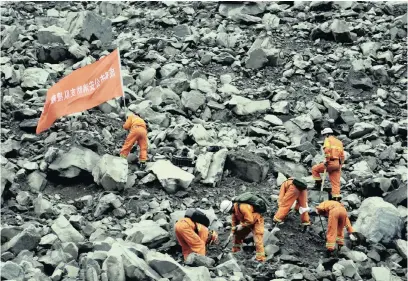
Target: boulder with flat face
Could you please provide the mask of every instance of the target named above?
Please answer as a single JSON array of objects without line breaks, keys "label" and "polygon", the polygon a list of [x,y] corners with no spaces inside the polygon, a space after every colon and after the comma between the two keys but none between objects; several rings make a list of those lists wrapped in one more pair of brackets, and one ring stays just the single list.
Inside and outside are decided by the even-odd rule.
[{"label": "boulder with flat face", "polygon": [[246,152],[233,152],[228,155],[226,164],[226,168],[230,170],[234,174],[240,178],[247,181],[252,182],[260,182],[266,178],[267,173],[269,169],[269,164],[263,158],[252,153]]},{"label": "boulder with flat face", "polygon": [[184,190],[188,189],[190,185],[194,178],[194,175],[191,174],[174,165],[168,160],[160,160],[155,162],[149,169],[154,173],[161,184],[164,190],[169,193],[174,193],[181,189]]},{"label": "boulder with flat face", "polygon": [[106,190],[110,191],[119,190],[123,190],[127,182],[128,174],[128,164],[127,160],[123,158],[106,154],[102,156],[99,162],[92,171],[92,174],[96,183],[100,185]]}]

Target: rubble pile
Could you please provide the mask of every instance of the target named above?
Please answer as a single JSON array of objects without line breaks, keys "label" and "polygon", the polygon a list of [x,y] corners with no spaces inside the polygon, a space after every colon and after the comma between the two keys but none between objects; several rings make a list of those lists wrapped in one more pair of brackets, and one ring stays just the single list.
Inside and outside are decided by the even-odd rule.
[{"label": "rubble pile", "polygon": [[[230,2],[9,2],[1,6],[1,166],[1,279],[22,281],[75,280],[93,281],[158,280],[224,281],[231,280],[407,280],[407,53],[407,7],[405,2],[312,1]],[[224,199],[245,191],[255,191],[270,199],[274,209],[280,184],[288,175],[300,178],[312,188],[311,166],[322,161],[320,131],[329,125],[346,147],[346,162],[342,169],[341,192],[355,229],[366,236],[366,244],[353,249],[343,247],[337,259],[324,259],[319,255],[324,249],[319,219],[315,216],[311,229],[305,234],[299,233],[297,214],[292,214],[276,234],[268,230],[272,217],[266,216],[265,245],[268,261],[261,266],[251,259],[252,253],[227,254],[218,264],[196,257],[184,265],[174,234],[174,223],[183,216],[186,208],[199,207],[210,218],[211,228],[220,232],[221,239],[228,237],[230,218],[219,215],[218,204]],[[111,100],[95,108],[58,119],[50,129],[38,135],[35,131],[49,87],[73,71],[94,62],[116,48],[120,50],[125,99]],[[138,150],[133,150],[126,161],[118,155],[127,133],[122,127],[127,110],[136,113],[149,122],[149,160],[145,171],[137,167]],[[179,165],[173,160],[186,148],[193,167]],[[317,204],[319,197],[319,190],[309,190],[309,205]],[[221,252],[219,246],[210,246],[209,255],[212,259]],[[245,248],[254,248],[252,241]]]}]

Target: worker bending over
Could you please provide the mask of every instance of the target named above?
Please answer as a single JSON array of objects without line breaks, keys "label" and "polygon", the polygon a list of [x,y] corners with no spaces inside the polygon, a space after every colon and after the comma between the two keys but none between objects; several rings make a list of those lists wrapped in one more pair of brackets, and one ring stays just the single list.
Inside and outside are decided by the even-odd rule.
[{"label": "worker bending over", "polygon": [[194,219],[193,212],[196,210],[192,209],[188,209],[186,212],[185,217],[177,221],[175,225],[175,231],[176,237],[179,243],[182,248],[182,253],[185,261],[192,252],[202,255],[206,256],[206,245],[218,243],[218,235],[216,231],[209,231],[207,227],[199,223],[193,221],[192,216]]},{"label": "worker bending over", "polygon": [[326,237],[326,243],[327,255],[330,256],[335,250],[337,242],[339,251],[344,244],[344,226],[351,235],[350,236],[351,240],[354,240],[355,238],[352,234],[354,231],[351,224],[346,210],[344,206],[340,202],[334,201],[325,201],[316,206],[316,213],[320,215],[328,217],[328,227]]},{"label": "worker bending over", "polygon": [[310,226],[310,220],[309,215],[307,211],[303,212],[304,208],[306,211],[308,198],[307,191],[307,185],[291,177],[285,181],[281,184],[279,196],[278,201],[278,210],[273,219],[274,223],[281,223],[286,217],[295,201],[297,201],[295,209],[298,210],[301,206],[301,223],[304,227],[304,232],[309,224]]},{"label": "worker bending over", "polygon": [[315,188],[320,189],[322,184],[322,180],[320,174],[327,170],[331,185],[331,193],[330,188],[327,190],[329,194],[329,200],[333,200],[340,201],[341,197],[340,189],[341,169],[343,163],[345,158],[344,153],[343,143],[339,140],[333,136],[333,130],[330,128],[325,128],[321,133],[325,138],[323,147],[325,155],[325,161],[312,167],[312,175],[315,182]]},{"label": "worker bending over", "polygon": [[135,143],[139,145],[140,150],[139,159],[140,168],[144,168],[146,164],[147,158],[148,141],[147,134],[147,127],[145,121],[137,115],[132,113],[127,113],[127,119],[123,127],[126,130],[130,130],[130,131],[126,139],[120,152],[120,156],[126,159]]},{"label": "worker bending over", "polygon": [[262,215],[254,211],[254,207],[252,205],[244,203],[234,203],[228,200],[223,200],[220,205],[220,209],[223,214],[227,214],[228,213],[232,214],[232,233],[234,237],[232,252],[236,252],[240,251],[244,238],[252,231],[256,248],[256,255],[255,259],[262,262],[266,260],[265,255],[263,242],[264,226],[264,219]]}]

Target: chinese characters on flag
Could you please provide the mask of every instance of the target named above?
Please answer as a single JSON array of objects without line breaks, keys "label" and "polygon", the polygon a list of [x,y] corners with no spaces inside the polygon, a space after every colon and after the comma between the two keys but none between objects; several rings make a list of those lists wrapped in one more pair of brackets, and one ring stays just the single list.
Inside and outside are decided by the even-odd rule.
[{"label": "chinese characters on flag", "polygon": [[111,99],[122,96],[123,92],[122,82],[120,72],[120,61],[119,52],[117,49],[110,54],[102,58],[96,62],[76,70],[62,79],[48,90],[44,108],[37,126],[36,133],[38,134],[47,129],[60,117],[92,108]]}]

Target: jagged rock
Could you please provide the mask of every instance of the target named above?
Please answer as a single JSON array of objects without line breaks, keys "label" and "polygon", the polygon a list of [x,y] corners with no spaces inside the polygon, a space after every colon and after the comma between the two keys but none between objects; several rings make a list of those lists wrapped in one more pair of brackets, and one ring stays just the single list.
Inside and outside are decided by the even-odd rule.
[{"label": "jagged rock", "polygon": [[29,186],[31,191],[34,192],[38,193],[42,191],[43,191],[47,184],[46,175],[40,172],[36,171],[35,171],[28,175],[27,180]]},{"label": "jagged rock", "polygon": [[195,253],[191,253],[187,258],[185,262],[186,265],[194,266],[201,267],[199,266],[211,267],[215,262],[214,260],[208,257]]},{"label": "jagged rock", "polygon": [[177,192],[179,188],[184,189],[188,189],[191,183],[195,176],[187,172],[174,165],[168,160],[159,160],[154,163],[149,169],[154,173],[164,189],[169,193],[173,193]]},{"label": "jagged rock", "polygon": [[60,216],[59,218],[55,220],[51,227],[58,237],[62,242],[72,242],[77,243],[82,242],[84,241],[84,237],[76,230],[64,216]]},{"label": "jagged rock", "polygon": [[104,154],[101,158],[99,162],[92,171],[92,174],[96,183],[102,186],[105,190],[109,191],[118,190],[123,190],[127,182],[128,172],[128,163],[126,159],[120,157],[116,157],[108,154]]},{"label": "jagged rock", "polygon": [[15,254],[19,254],[21,251],[26,250],[30,251],[36,248],[40,241],[41,237],[37,229],[32,225],[30,225],[26,228],[20,233],[15,236],[9,241],[6,243],[2,245],[1,250],[3,252],[10,251]]},{"label": "jagged rock", "polygon": [[92,151],[92,150],[80,147],[73,147],[67,152],[59,151],[56,159],[49,165],[49,169],[53,171],[57,172],[60,177],[70,178],[74,178],[78,176],[82,171],[86,172],[91,173],[94,168],[98,163],[100,159],[99,155]]},{"label": "jagged rock", "polygon": [[42,197],[42,194],[39,194],[39,195],[37,198],[33,200],[34,210],[35,214],[40,217],[41,216],[44,214],[54,214],[54,209],[52,203]]},{"label": "jagged rock", "polygon": [[282,173],[283,175],[292,176],[297,178],[301,178],[307,176],[308,172],[305,167],[297,163],[291,161],[287,161],[282,159],[276,158],[274,158],[269,161],[272,170],[276,173]]},{"label": "jagged rock", "polygon": [[154,247],[161,244],[169,239],[169,234],[154,221],[150,220],[144,220],[140,222],[135,224],[134,224],[132,228],[125,231],[124,233],[128,236],[132,236],[136,233],[139,232],[144,235],[143,236],[141,243],[145,245],[149,245],[149,247]]},{"label": "jagged rock", "polygon": [[280,101],[273,103],[271,108],[272,108],[273,113],[282,114],[288,114],[289,112],[289,103],[286,101]]},{"label": "jagged rock", "polygon": [[372,267],[371,270],[371,274],[374,280],[377,281],[396,281],[401,280],[400,278],[393,275],[391,273],[390,269],[389,269],[385,267]]},{"label": "jagged rock", "polygon": [[193,90],[189,92],[183,92],[182,95],[181,102],[184,107],[192,111],[192,112],[196,112],[199,108],[205,104],[206,99],[204,95],[200,92],[195,90]]},{"label": "jagged rock", "polygon": [[228,152],[228,149],[222,149],[211,155],[213,156],[210,163],[208,167],[208,170],[205,177],[204,176],[202,182],[206,184],[215,185],[221,180],[223,173],[224,169],[224,165],[226,161]]},{"label": "jagged rock", "polygon": [[156,70],[153,68],[148,68],[140,72],[138,77],[137,80],[136,79],[138,85],[143,88],[145,86],[147,86],[151,84],[154,79],[156,75]]},{"label": "jagged rock", "polygon": [[72,35],[64,29],[60,27],[53,25],[48,27],[39,29],[37,33],[37,37],[40,44],[45,44],[58,43],[63,44],[70,45],[75,43],[74,39],[70,36]]},{"label": "jagged rock", "polygon": [[98,15],[92,12],[88,11],[83,11],[79,12],[72,12],[68,13],[65,26],[64,26],[67,30],[72,36],[81,38],[89,41],[93,35],[99,40],[100,40],[102,45],[106,45],[111,44],[112,38],[112,31],[111,22],[109,19],[105,19]]},{"label": "jagged rock", "polygon": [[402,226],[402,222],[396,207],[391,204],[386,202],[381,197],[370,197],[363,201],[359,210],[358,218],[354,226],[355,230],[363,234],[370,242],[376,243],[381,241],[387,243],[399,235]]},{"label": "jagged rock", "polygon": [[185,275],[183,268],[172,258],[168,255],[157,252],[149,251],[146,256],[145,259],[149,266],[152,268],[164,278],[168,278],[172,280],[182,280]]},{"label": "jagged rock", "polygon": [[26,88],[41,88],[45,85],[49,78],[49,72],[41,68],[37,68],[31,67],[25,69],[23,74],[22,79],[21,87]]},{"label": "jagged rock", "polygon": [[304,114],[292,119],[291,121],[297,125],[300,129],[305,130],[309,129],[313,129],[314,125],[312,120],[308,114]]},{"label": "jagged rock", "polygon": [[174,92],[170,89],[166,88],[163,88],[159,86],[160,87],[155,87],[147,93],[145,97],[151,101],[153,106],[154,105],[158,106],[161,105],[167,105],[172,104],[179,105],[181,104],[180,97]]},{"label": "jagged rock", "polygon": [[272,115],[265,115],[263,119],[267,122],[275,126],[279,126],[283,125],[283,124],[282,120],[277,117],[278,116]]},{"label": "jagged rock", "polygon": [[21,26],[15,25],[13,26],[8,26],[5,31],[4,37],[2,37],[2,47],[6,49],[11,48],[14,43],[18,41],[18,38],[21,33],[23,28]]},{"label": "jagged rock", "polygon": [[110,208],[112,207],[116,209],[122,206],[122,204],[118,197],[114,194],[112,192],[101,197],[95,210],[94,216],[97,217],[98,217],[104,213]]},{"label": "jagged rock", "polygon": [[224,274],[229,275],[227,274],[231,274],[235,272],[240,272],[242,271],[240,267],[235,259],[231,259],[219,265],[215,268]]},{"label": "jagged rock", "polygon": [[2,263],[0,273],[2,279],[7,280],[23,281],[24,279],[24,273],[23,268],[19,265],[13,262],[9,261],[6,261],[8,262]]},{"label": "jagged rock", "polygon": [[353,42],[353,40],[350,32],[350,28],[348,24],[343,20],[335,19],[331,25],[330,28],[334,38],[337,42],[349,43]]},{"label": "jagged rock", "polygon": [[201,178],[203,179],[207,178],[208,173],[213,157],[214,152],[207,152],[207,153],[199,155],[196,162],[196,166],[195,167]]},{"label": "jagged rock", "polygon": [[246,68],[253,69],[259,69],[265,66],[277,66],[279,57],[280,50],[278,49],[266,49],[258,48],[260,49],[255,49],[250,52],[249,55],[248,59],[246,61]]},{"label": "jagged rock", "polygon": [[370,133],[375,130],[376,126],[369,123],[361,122],[359,123],[355,123],[353,127],[353,128],[349,134],[349,137],[352,138],[359,138],[365,135]]},{"label": "jagged rock", "polygon": [[102,267],[102,271],[106,273],[107,280],[110,281],[124,281],[126,280],[124,267],[123,262],[121,256],[111,255],[109,255],[105,261],[103,263]]},{"label": "jagged rock", "polygon": [[384,198],[385,201],[390,203],[394,205],[395,206],[402,205],[407,206],[407,193],[408,193],[406,184],[402,184],[398,189],[392,191],[388,194]]},{"label": "jagged rock", "polygon": [[16,141],[12,139],[8,139],[8,140],[2,143],[1,146],[1,155],[6,156],[4,157],[9,157],[13,155],[18,154],[19,149],[20,151],[21,146],[20,142]]},{"label": "jagged rock", "polygon": [[215,92],[215,90],[214,86],[205,79],[201,78],[196,78],[190,81],[190,88],[193,90],[198,90],[202,92],[207,94],[211,94]]},{"label": "jagged rock", "polygon": [[363,54],[365,56],[374,55],[372,56],[376,57],[377,50],[381,47],[381,44],[377,42],[365,42],[361,44],[360,47]]},{"label": "jagged rock", "polygon": [[355,89],[369,90],[373,88],[372,80],[363,72],[361,71],[357,71],[359,72],[350,72],[348,78],[350,83],[352,87],[357,88]]},{"label": "jagged rock", "polygon": [[268,172],[269,168],[269,164],[262,158],[258,156],[248,152],[234,152],[228,154],[226,164],[226,168],[230,170],[240,178],[247,181],[252,182],[260,182],[264,180]]},{"label": "jagged rock", "polygon": [[247,115],[265,111],[271,108],[271,105],[269,100],[267,100],[253,101],[244,97],[233,95],[231,99],[228,103],[229,105],[234,106],[233,111],[235,114],[240,115]]}]

